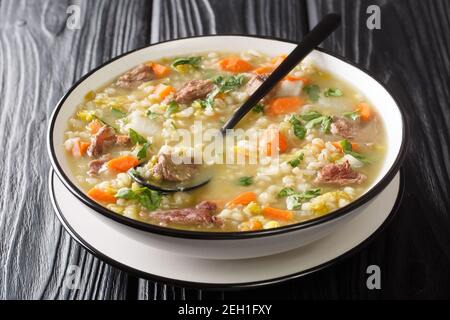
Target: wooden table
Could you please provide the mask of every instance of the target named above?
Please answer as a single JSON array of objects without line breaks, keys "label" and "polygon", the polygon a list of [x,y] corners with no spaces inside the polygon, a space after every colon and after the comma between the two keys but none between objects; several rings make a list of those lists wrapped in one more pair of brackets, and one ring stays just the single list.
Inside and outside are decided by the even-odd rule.
[{"label": "wooden table", "polygon": [[[0,299],[142,299],[275,298],[279,299],[358,298],[450,298],[450,107],[450,2],[445,0],[411,1],[255,0],[225,0],[80,1],[81,28],[73,30],[66,27],[68,1],[0,1],[0,189],[2,193],[0,209]],[[411,130],[412,144],[404,165],[406,189],[400,210],[388,228],[374,241],[361,251],[335,265],[300,279],[269,287],[233,292],[210,291],[175,287],[138,278],[115,268],[95,258],[69,237],[58,221],[51,206],[47,189],[49,164],[44,139],[50,113],[58,100],[79,77],[100,64],[121,53],[159,41],[200,34],[242,33],[275,36],[298,41],[328,11],[342,14],[343,26],[323,46],[368,69],[394,92],[406,107]],[[371,264],[379,265],[382,272],[382,290],[368,290],[366,286],[366,267]],[[72,291],[62,284],[70,271],[70,264],[82,267],[82,287]],[[367,7],[374,4],[381,8],[381,30],[370,30],[366,27]]]}]

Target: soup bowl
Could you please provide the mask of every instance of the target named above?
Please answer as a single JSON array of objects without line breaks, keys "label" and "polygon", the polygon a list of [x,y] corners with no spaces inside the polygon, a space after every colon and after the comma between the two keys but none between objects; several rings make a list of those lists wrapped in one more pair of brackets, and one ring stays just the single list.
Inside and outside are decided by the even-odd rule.
[{"label": "soup bowl", "polygon": [[386,131],[386,155],[377,178],[373,181],[364,194],[346,206],[321,217],[273,229],[241,232],[214,232],[182,230],[144,223],[118,214],[102,206],[89,198],[79,185],[76,179],[71,173],[64,146],[64,133],[68,121],[87,92],[103,85],[135,66],[148,60],[177,55],[185,55],[199,52],[216,51],[235,51],[256,50],[271,56],[275,56],[290,52],[296,44],[279,39],[250,36],[221,35],[194,37],[163,42],[129,52],[113,59],[93,70],[81,78],[64,96],[58,103],[51,117],[48,130],[48,151],[54,171],[70,192],[74,195],[95,214],[101,214],[113,220],[119,229],[125,225],[137,229],[129,235],[140,241],[148,241],[154,247],[179,254],[212,259],[239,259],[256,257],[274,254],[300,247],[326,236],[357,215],[388,185],[398,171],[405,153],[407,127],[399,105],[385,87],[366,71],[341,57],[321,49],[316,49],[307,56],[321,69],[327,71],[346,82],[363,94],[379,113]]}]

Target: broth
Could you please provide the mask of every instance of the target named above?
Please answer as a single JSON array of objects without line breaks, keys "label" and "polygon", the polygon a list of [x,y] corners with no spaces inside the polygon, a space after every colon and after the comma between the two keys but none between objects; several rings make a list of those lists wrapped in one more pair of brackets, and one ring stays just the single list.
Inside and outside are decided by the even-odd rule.
[{"label": "broth", "polygon": [[[331,74],[316,67],[313,62],[304,62],[298,66],[237,125],[246,134],[237,138],[235,144],[215,151],[215,156],[199,164],[185,163],[194,159],[196,154],[204,155],[209,142],[195,143],[195,135],[189,142],[181,139],[183,133],[204,135],[208,130],[219,129],[249,95],[282,60],[283,56],[273,58],[257,52],[210,52],[184,57],[166,58],[141,65],[107,84],[88,93],[68,123],[65,139],[68,160],[72,171],[82,189],[93,199],[118,214],[144,222],[175,228],[204,231],[250,231],[273,228],[320,217],[348,204],[363,194],[377,177],[385,156],[385,135],[381,119],[368,100],[349,85]],[[206,185],[193,191],[162,194],[150,190],[131,180],[130,171],[156,183],[184,180],[201,179],[200,174],[213,174],[213,179]],[[226,155],[234,155],[247,163],[225,162]],[[176,164],[175,156],[183,158],[184,163]],[[258,161],[253,164],[248,163],[251,156]],[[253,134],[258,140],[249,139]]]}]

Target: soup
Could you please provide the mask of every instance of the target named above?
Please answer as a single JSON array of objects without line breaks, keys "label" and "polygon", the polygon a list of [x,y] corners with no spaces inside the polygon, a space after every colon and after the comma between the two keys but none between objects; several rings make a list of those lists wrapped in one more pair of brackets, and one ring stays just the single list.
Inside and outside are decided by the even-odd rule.
[{"label": "soup", "polygon": [[[89,197],[117,214],[148,223],[174,228],[202,231],[251,231],[275,228],[320,217],[347,205],[362,195],[377,177],[385,156],[385,135],[380,117],[369,101],[345,82],[316,67],[312,61],[302,62],[241,120],[234,131],[223,137],[218,130],[283,60],[285,56],[271,57],[257,52],[249,51],[240,53],[230,52],[200,53],[185,57],[172,57],[144,63],[123,74],[104,86],[87,93],[68,124],[65,134],[65,147],[72,172],[81,187]],[[164,193],[152,190],[138,183],[136,177],[155,184],[165,183],[174,185],[201,181],[207,176],[213,176],[209,183],[195,190]]]}]

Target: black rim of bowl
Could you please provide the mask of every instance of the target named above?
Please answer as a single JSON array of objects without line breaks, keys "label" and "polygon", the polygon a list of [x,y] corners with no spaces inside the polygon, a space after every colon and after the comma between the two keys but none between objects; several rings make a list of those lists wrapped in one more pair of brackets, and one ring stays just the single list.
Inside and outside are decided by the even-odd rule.
[{"label": "black rim of bowl", "polygon": [[62,225],[72,238],[84,248],[98,258],[122,270],[151,281],[155,281],[182,287],[187,287],[200,289],[219,290],[235,290],[243,288],[248,289],[280,283],[285,281],[292,280],[308,275],[334,265],[355,254],[366,247],[380,234],[388,227],[398,211],[401,202],[404,195],[405,185],[405,176],[401,169],[399,172],[400,176],[398,193],[394,204],[389,214],[377,229],[360,243],[347,251],[323,263],[302,271],[297,272],[274,278],[260,280],[256,281],[239,283],[213,283],[195,282],[164,277],[133,268],[106,255],[94,247],[79,235],[66,220],[61,210],[56,201],[53,185],[55,171],[50,168],[49,179],[49,188],[51,201],[56,214]]},{"label": "black rim of bowl", "polygon": [[400,113],[402,121],[402,136],[401,145],[397,157],[389,170],[383,178],[374,186],[360,197],[346,206],[324,216],[302,222],[271,229],[254,231],[238,232],[213,232],[184,230],[165,227],[138,221],[118,214],[104,207],[91,199],[71,181],[61,167],[57,159],[53,142],[53,134],[55,122],[61,108],[74,89],[90,76],[100,69],[109,64],[134,52],[164,43],[196,38],[221,37],[242,37],[253,38],[277,41],[287,43],[296,44],[296,42],[273,37],[235,34],[228,34],[224,35],[213,35],[195,36],[163,41],[130,51],[114,58],[102,64],[81,77],[66,93],[57,104],[51,116],[47,134],[47,145],[51,163],[56,173],[68,190],[87,206],[99,213],[120,223],[148,232],[171,237],[196,239],[215,240],[233,240],[278,235],[307,228],[331,221],[345,215],[366,203],[381,192],[392,180],[399,169],[406,154],[408,143],[408,125],[404,114],[403,107],[382,82],[376,78],[368,71],[345,58],[321,48],[316,48],[316,50],[329,55],[342,61],[360,70],[379,83],[394,100]]}]

